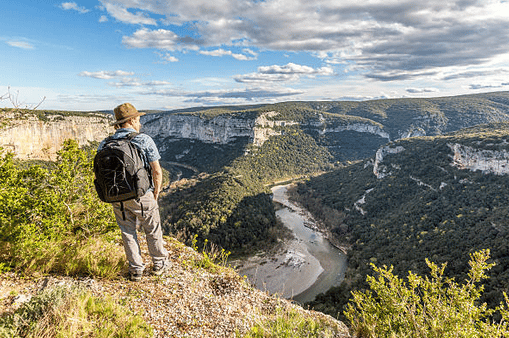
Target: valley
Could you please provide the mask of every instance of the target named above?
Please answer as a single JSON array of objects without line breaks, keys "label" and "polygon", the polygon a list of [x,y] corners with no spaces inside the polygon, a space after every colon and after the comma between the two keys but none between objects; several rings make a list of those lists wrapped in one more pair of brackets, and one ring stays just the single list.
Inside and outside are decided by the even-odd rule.
[{"label": "valley", "polygon": [[[233,255],[244,256],[278,245],[285,231],[272,200],[273,194],[268,185],[274,182],[301,176],[301,182],[289,194],[321,223],[335,245],[349,248],[344,282],[313,299],[314,295],[304,299],[314,309],[336,316],[341,314],[352,290],[366,288],[365,277],[372,272],[369,264],[393,266],[396,273],[403,275],[409,270],[419,273],[427,273],[425,257],[437,263],[447,263],[447,273],[459,280],[464,279],[470,252],[489,247],[496,266],[491,271],[483,300],[495,305],[501,298],[501,291],[509,289],[507,243],[509,233],[507,219],[509,144],[509,91],[483,94],[422,99],[400,99],[353,102],[286,102],[256,106],[201,108],[172,111],[153,111],[142,117],[143,131],[153,137],[162,155],[162,163],[173,183],[159,201],[165,232],[190,246],[194,239],[201,250],[205,244],[231,251]],[[18,160],[47,160],[55,157],[63,138],[78,138],[80,146],[93,147],[104,135],[114,132],[109,125],[111,114],[106,112],[83,113],[44,111],[20,113],[7,111],[1,117],[0,146],[12,151]],[[319,269],[309,276],[309,281],[316,279]],[[75,134],[82,124],[87,132]],[[324,271],[332,269],[321,264]]]},{"label": "valley", "polygon": [[[505,169],[509,125],[505,123],[476,126],[441,136],[404,139],[386,146],[395,151],[386,151],[384,155],[364,160],[348,167],[336,170],[299,185],[297,199],[316,215],[323,213],[322,208],[335,210],[340,214],[341,223],[329,224],[332,232],[352,245],[348,253],[348,266],[345,283],[318,297],[310,305],[320,311],[331,313],[341,313],[352,291],[366,287],[365,276],[373,273],[370,264],[392,266],[396,275],[405,276],[408,271],[419,274],[428,274],[425,258],[438,264],[447,264],[445,273],[459,281],[465,280],[468,267],[469,254],[482,249],[490,249],[492,260],[496,265],[489,273],[490,278],[484,282],[485,293],[481,299],[491,307],[502,301],[502,292],[508,288],[507,279],[509,260],[507,244],[509,237],[507,216],[509,212],[509,178]],[[471,156],[460,156],[456,149],[469,149]]]}]

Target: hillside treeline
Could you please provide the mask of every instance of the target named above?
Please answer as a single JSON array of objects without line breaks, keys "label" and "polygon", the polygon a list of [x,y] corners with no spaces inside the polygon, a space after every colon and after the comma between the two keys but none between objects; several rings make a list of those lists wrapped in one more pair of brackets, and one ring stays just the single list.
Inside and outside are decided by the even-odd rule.
[{"label": "hillside treeline", "polygon": [[338,238],[351,246],[348,255],[348,269],[345,283],[319,296],[310,305],[316,309],[336,316],[342,313],[351,291],[366,288],[365,276],[372,273],[369,264],[394,266],[394,274],[404,276],[409,271],[419,274],[427,274],[426,257],[438,264],[447,263],[446,274],[453,277],[458,281],[464,281],[468,268],[468,253],[486,249],[491,249],[491,259],[496,265],[489,273],[490,277],[485,283],[486,290],[482,299],[492,306],[498,305],[502,298],[502,291],[509,289],[509,189],[509,176],[457,168],[451,165],[453,153],[449,145],[457,143],[480,150],[503,151],[509,150],[509,128],[507,124],[495,124],[463,130],[450,135],[435,137],[425,137],[401,140],[389,146],[405,148],[402,152],[385,156],[381,164],[387,168],[388,176],[378,179],[373,172],[373,159],[362,161],[309,180],[296,188],[298,200],[314,214],[326,221],[327,209],[334,209],[338,215],[333,222],[328,221],[329,227]]}]

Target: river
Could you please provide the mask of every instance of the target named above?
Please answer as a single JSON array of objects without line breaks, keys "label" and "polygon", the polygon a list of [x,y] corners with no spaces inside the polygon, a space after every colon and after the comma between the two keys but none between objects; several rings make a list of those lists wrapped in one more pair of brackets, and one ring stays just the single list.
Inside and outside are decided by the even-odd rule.
[{"label": "river", "polygon": [[329,243],[322,233],[314,229],[315,224],[311,215],[306,211],[288,200],[286,193],[288,186],[277,186],[272,188],[273,200],[285,206],[275,213],[281,220],[285,226],[292,230],[295,238],[287,242],[284,250],[272,255],[262,253],[236,263],[239,274],[247,276],[248,280],[259,289],[274,294],[278,294],[285,298],[292,299],[297,302],[302,303],[313,300],[317,295],[342,282],[347,263],[346,255],[341,251]]}]

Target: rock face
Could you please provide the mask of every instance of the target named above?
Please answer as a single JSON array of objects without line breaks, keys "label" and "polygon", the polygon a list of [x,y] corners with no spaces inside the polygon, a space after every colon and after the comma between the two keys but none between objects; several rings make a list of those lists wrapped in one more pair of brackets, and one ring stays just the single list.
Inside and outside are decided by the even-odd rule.
[{"label": "rock face", "polygon": [[467,169],[472,171],[476,171],[478,170],[486,174],[491,173],[498,175],[505,175],[509,174],[509,152],[505,150],[498,151],[492,150],[476,149],[472,147],[456,143],[454,144],[448,144],[448,145],[454,153],[451,165],[460,169]]},{"label": "rock face", "polygon": [[271,136],[280,135],[280,132],[275,131],[273,127],[295,124],[295,122],[289,121],[278,121],[270,120],[267,118],[277,116],[277,112],[266,112],[257,117],[233,114],[227,114],[221,115],[211,118],[203,118],[197,115],[185,114],[160,114],[146,115],[142,117],[143,131],[156,139],[186,139],[221,145],[230,143],[241,137],[248,137],[254,145],[261,146]]},{"label": "rock face", "polygon": [[[509,175],[509,151],[505,150],[497,150],[477,149],[473,147],[456,143],[449,143],[448,146],[453,152],[450,165],[459,169],[464,169],[474,171],[480,171],[485,174],[505,175]],[[383,146],[377,150],[373,164],[373,173],[380,179],[392,174],[390,168],[382,162],[387,154],[398,154],[406,149],[401,146],[392,147],[388,146]],[[420,185],[426,185],[415,178],[409,177]],[[394,164],[390,164],[393,169],[400,169]]]},{"label": "rock face", "polygon": [[385,146],[378,149],[376,153],[374,162],[373,173],[380,179],[385,177],[391,174],[390,170],[387,166],[383,164],[384,156],[388,154],[396,154],[401,152],[405,150],[405,148],[401,146],[392,147],[388,146]]},{"label": "rock face", "polygon": [[[195,115],[185,114],[160,114],[146,115],[142,117],[143,131],[155,138],[162,139],[170,138],[177,139],[191,139],[207,143],[226,144],[231,142],[240,137],[249,137],[254,145],[260,146],[271,136],[282,134],[273,128],[300,124],[296,121],[267,119],[277,117],[278,112],[273,111],[264,113],[257,117],[252,117],[229,115],[220,115],[216,117],[208,119]],[[353,131],[372,134],[390,140],[389,134],[378,126],[374,125],[358,123],[350,124],[333,128],[325,128],[320,124],[315,124],[311,123],[306,125],[317,129],[320,135],[345,131]]]},{"label": "rock face", "polygon": [[210,119],[200,118],[199,116],[183,114],[154,114],[142,116],[143,131],[154,138],[163,139],[169,138],[188,139],[198,140],[207,143],[226,144],[239,137],[250,137],[254,138],[254,128],[257,122],[253,119],[238,118],[233,115],[221,115]]},{"label": "rock face", "polygon": [[320,134],[323,135],[329,133],[335,133],[345,131],[355,131],[361,133],[367,133],[380,136],[381,137],[387,139],[388,143],[390,140],[390,135],[381,128],[375,125],[365,124],[359,123],[351,124],[334,128],[327,128],[320,131]]},{"label": "rock face", "polygon": [[13,152],[17,158],[39,160],[52,160],[56,159],[56,154],[65,140],[70,139],[77,140],[80,146],[86,145],[91,141],[100,141],[113,132],[113,128],[109,124],[111,121],[108,115],[95,114],[90,116],[68,116],[56,115],[47,117],[47,121],[40,120],[34,115],[24,116],[22,120],[17,116],[8,116],[2,121],[6,124],[0,131],[0,147]]}]

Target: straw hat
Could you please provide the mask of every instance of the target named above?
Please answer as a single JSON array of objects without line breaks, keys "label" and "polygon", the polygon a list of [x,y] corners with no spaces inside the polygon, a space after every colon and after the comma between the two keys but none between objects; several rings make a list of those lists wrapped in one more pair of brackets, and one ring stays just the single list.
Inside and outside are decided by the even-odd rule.
[{"label": "straw hat", "polygon": [[111,125],[115,125],[123,123],[132,118],[139,116],[145,115],[145,113],[138,112],[137,110],[132,104],[128,103],[123,103],[114,109],[115,117],[116,121],[112,123],[111,124]]}]

